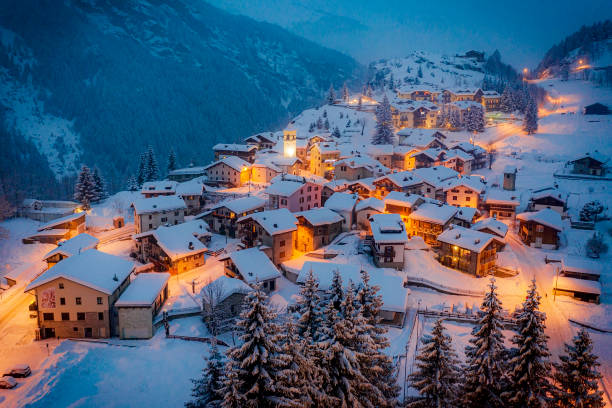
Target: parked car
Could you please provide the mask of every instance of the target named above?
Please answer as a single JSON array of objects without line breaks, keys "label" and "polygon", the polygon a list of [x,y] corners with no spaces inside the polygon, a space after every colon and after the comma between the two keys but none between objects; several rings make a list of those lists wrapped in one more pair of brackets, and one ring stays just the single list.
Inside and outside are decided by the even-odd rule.
[{"label": "parked car", "polygon": [[14,366],[7,372],[3,375],[17,378],[21,377],[21,378],[29,376],[31,374],[31,370],[28,364],[20,364],[15,366]]},{"label": "parked car", "polygon": [[2,376],[4,377],[0,377],[0,389],[9,389],[14,388],[17,384],[16,380],[13,377],[9,376]]}]

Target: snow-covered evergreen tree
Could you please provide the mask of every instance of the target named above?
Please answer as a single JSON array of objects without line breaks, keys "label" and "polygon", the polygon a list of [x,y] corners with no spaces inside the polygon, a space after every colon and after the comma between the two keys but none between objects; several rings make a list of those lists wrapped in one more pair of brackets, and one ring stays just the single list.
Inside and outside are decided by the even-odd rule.
[{"label": "snow-covered evergreen tree", "polygon": [[483,132],[485,123],[484,116],[484,109],[478,106],[471,106],[467,114],[466,125],[466,129],[471,132]]},{"label": "snow-covered evergreen tree", "polygon": [[489,290],[486,294],[481,307],[482,316],[472,332],[472,337],[465,351],[466,361],[464,372],[464,382],[461,393],[466,407],[485,408],[503,406],[500,396],[504,386],[505,378],[504,358],[507,353],[504,343],[501,320],[502,306],[496,292],[495,279],[491,278]]},{"label": "snow-covered evergreen tree", "polygon": [[372,98],[373,92],[373,91],[370,84],[368,83],[366,92],[365,96],[369,98]]},{"label": "snow-covered evergreen tree", "polygon": [[134,175],[130,175],[130,176],[127,181],[127,187],[128,191],[138,191],[139,189],[138,183],[136,178]]},{"label": "snow-covered evergreen tree", "polygon": [[345,102],[349,102],[349,97],[350,99],[349,92],[346,82],[344,82],[342,90],[342,100]]},{"label": "snow-covered evergreen tree", "polygon": [[527,134],[531,135],[537,132],[538,126],[538,109],[537,104],[534,98],[530,97],[526,107],[525,112],[523,124],[523,128]]},{"label": "snow-covered evergreen tree", "polygon": [[332,133],[332,137],[336,138],[340,138],[341,136],[341,134],[339,128],[336,126],[333,131]]},{"label": "snow-covered evergreen tree", "polygon": [[330,84],[330,87],[327,94],[326,100],[327,104],[332,105],[334,104],[336,98],[335,91],[333,85],[334,84]]},{"label": "snow-covered evergreen tree", "polygon": [[95,195],[94,202],[97,202],[103,199],[107,198],[108,195],[106,189],[104,180],[100,174],[100,170],[95,166],[92,175],[94,186]]},{"label": "snow-covered evergreen tree", "polygon": [[90,208],[91,203],[95,201],[96,197],[96,188],[92,173],[88,166],[83,165],[79,173],[75,187],[74,194],[74,198],[77,202],[81,203],[86,210]]},{"label": "snow-covered evergreen tree", "polygon": [[335,270],[333,275],[332,282],[330,286],[326,292],[326,302],[332,305],[335,310],[339,311],[344,298],[344,291],[342,285],[342,279],[340,274],[338,270]]},{"label": "snow-covered evergreen tree", "polygon": [[606,405],[603,400],[603,392],[598,389],[598,382],[602,377],[598,370],[599,363],[593,349],[592,341],[586,329],[581,329],[574,338],[572,344],[565,344],[565,354],[559,357],[561,361],[554,364],[556,371],[554,375],[556,386],[554,392],[554,407],[565,408],[602,408]]},{"label": "snow-covered evergreen tree", "polygon": [[224,365],[223,357],[219,351],[215,339],[213,339],[211,349],[207,361],[207,365],[203,368],[201,378],[196,379],[192,379],[193,384],[192,393],[192,400],[184,404],[186,408],[215,408],[220,407],[223,397],[222,393],[224,376]]},{"label": "snow-covered evergreen tree", "polygon": [[385,398],[379,406],[394,406],[399,393],[392,360],[383,350],[389,346],[387,336],[387,328],[381,324],[380,312],[383,304],[382,297],[378,292],[379,287],[370,285],[370,278],[368,272],[364,270],[360,272],[362,280],[356,295],[356,300],[360,313],[364,319],[363,331],[361,335],[363,346],[362,352],[363,356],[360,358],[361,370],[370,383],[380,390]]},{"label": "snow-covered evergreen tree", "polygon": [[324,128],[327,130],[329,130],[330,126],[330,122],[329,122],[328,118],[326,118],[324,124]]},{"label": "snow-covered evergreen tree", "polygon": [[503,112],[510,113],[512,112],[514,108],[512,88],[508,85],[506,85],[503,92],[502,92],[500,100],[500,110]]},{"label": "snow-covered evergreen tree", "polygon": [[459,406],[459,363],[457,355],[453,349],[451,337],[444,332],[444,327],[440,318],[435,324],[431,334],[426,336],[422,340],[423,346],[419,351],[416,357],[416,370],[410,377],[411,386],[418,390],[422,399],[408,404],[407,407],[440,408],[451,408]]},{"label": "snow-covered evergreen tree", "polygon": [[417,73],[417,77],[419,78],[423,78],[423,73],[421,65],[419,64]]},{"label": "snow-covered evergreen tree", "polygon": [[591,258],[599,258],[601,254],[608,252],[608,246],[604,240],[604,236],[599,232],[595,231],[591,237],[587,241],[585,247],[587,256]]},{"label": "snow-covered evergreen tree", "polygon": [[537,292],[535,278],[529,287],[526,299],[516,314],[517,326],[517,333],[512,339],[513,347],[510,351],[510,358],[507,364],[508,384],[501,397],[507,401],[510,407],[523,408],[546,408],[550,400],[551,385],[550,380],[551,365],[549,361],[550,354],[547,347],[548,336],[544,333],[545,325],[545,314],[539,311],[540,297]]},{"label": "snow-covered evergreen tree", "polygon": [[147,156],[146,152],[143,152],[139,157],[139,161],[137,173],[136,180],[138,187],[138,189],[140,189],[145,181],[147,181]]},{"label": "snow-covered evergreen tree", "polygon": [[319,287],[318,282],[315,278],[311,269],[306,280],[300,290],[300,296],[296,303],[297,308],[297,313],[299,314],[298,329],[298,333],[303,337],[309,337],[313,339],[316,339],[321,328],[321,300],[318,293]]},{"label": "snow-covered evergreen tree", "polygon": [[381,103],[377,106],[375,115],[377,121],[376,128],[376,132],[372,140],[373,144],[393,144],[393,127],[391,107],[386,93]]},{"label": "snow-covered evergreen tree", "polygon": [[167,164],[167,172],[169,173],[177,168],[177,163],[176,156],[174,150],[175,149],[171,149],[168,155]]},{"label": "snow-covered evergreen tree", "polygon": [[328,302],[325,312],[327,323],[323,340],[319,342],[319,350],[321,357],[319,362],[322,376],[323,393],[328,399],[324,405],[328,407],[351,407],[378,406],[377,402],[384,399],[380,390],[371,384],[361,371],[361,361],[364,357],[360,350],[362,346],[360,336],[363,332],[365,320],[356,306],[354,285],[350,282],[339,310],[335,309],[333,301]]},{"label": "snow-covered evergreen tree", "polygon": [[316,123],[312,122],[309,127],[309,133],[313,133],[316,125],[314,124]]},{"label": "snow-covered evergreen tree", "polygon": [[2,221],[13,216],[15,212],[15,208],[13,204],[9,201],[5,189],[0,181],[0,221]]},{"label": "snow-covered evergreen tree", "polygon": [[452,129],[459,129],[462,127],[460,111],[454,110],[452,112],[451,110],[449,122]]},{"label": "snow-covered evergreen tree", "polygon": [[159,171],[155,154],[153,147],[149,145],[146,155],[145,179],[145,181],[153,181],[158,179],[159,175]]},{"label": "snow-covered evergreen tree", "polygon": [[[226,367],[226,372],[228,377],[224,389],[224,406],[232,406],[237,401],[244,407],[257,408],[291,406],[290,402],[286,401],[282,391],[276,385],[278,372],[284,361],[279,342],[282,331],[276,322],[277,316],[268,304],[268,298],[258,283],[255,289],[247,294],[244,300],[243,310],[236,324],[241,332],[241,339],[242,343],[228,350],[228,363]],[[230,373],[235,374],[234,378]]]}]

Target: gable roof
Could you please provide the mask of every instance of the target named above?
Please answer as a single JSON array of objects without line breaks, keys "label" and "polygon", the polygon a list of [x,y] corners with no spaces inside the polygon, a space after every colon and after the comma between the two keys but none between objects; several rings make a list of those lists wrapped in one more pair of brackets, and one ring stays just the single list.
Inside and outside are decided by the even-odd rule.
[{"label": "gable roof", "polygon": [[170,273],[140,273],[130,283],[130,284],[121,295],[114,306],[125,307],[151,306],[155,301],[157,297],[166,285],[170,277]]},{"label": "gable roof", "polygon": [[438,235],[437,240],[448,244],[453,245],[479,253],[487,247],[493,240],[503,245],[504,243],[500,238],[494,235],[471,229],[466,228],[459,226],[453,226],[453,227],[445,231]]},{"label": "gable roof", "polygon": [[95,249],[88,249],[88,250],[72,256],[61,261],[51,268],[46,271],[31,282],[25,289],[26,292],[59,278],[63,278],[93,289],[108,295],[112,294],[119,286],[130,274],[134,268],[134,263],[123,259],[119,257],[101,252]]},{"label": "gable roof", "polygon": [[455,188],[461,186],[468,188],[476,193],[480,194],[485,191],[486,186],[480,177],[476,176],[463,176],[447,181],[444,185],[443,190],[447,191]]},{"label": "gable roof", "polygon": [[238,172],[241,172],[244,168],[248,168],[251,164],[238,157],[234,156],[228,156],[210,164],[204,167],[204,171],[221,164],[224,164]]},{"label": "gable roof", "polygon": [[518,206],[520,203],[518,193],[514,191],[510,191],[497,189],[489,189],[485,195],[484,202],[487,204],[498,204],[514,206]]},{"label": "gable roof", "polygon": [[504,223],[494,218],[487,218],[477,222],[472,225],[472,229],[479,231],[484,230],[482,229],[487,229],[493,232],[497,235],[503,238],[506,236],[508,230],[508,226]]},{"label": "gable roof", "polygon": [[404,223],[399,214],[375,214],[370,217],[370,225],[372,232],[373,238],[376,243],[404,243],[408,241],[407,233]]},{"label": "gable roof", "polygon": [[423,201],[423,197],[416,194],[408,194],[401,192],[396,191],[392,191],[387,194],[384,199],[384,203],[396,206],[406,207],[411,208],[416,205]]},{"label": "gable roof", "polygon": [[370,197],[365,199],[358,202],[355,207],[355,211],[360,211],[366,209],[372,209],[381,212],[383,212],[385,208],[385,203],[381,200],[375,197]]},{"label": "gable roof", "polygon": [[316,226],[330,224],[338,222],[342,222],[343,219],[340,215],[326,207],[320,207],[296,213],[295,214],[296,217],[304,217],[311,225]]},{"label": "gable roof", "polygon": [[306,184],[299,182],[287,180],[278,180],[273,182],[263,191],[269,195],[277,195],[283,197],[290,197],[301,189]]},{"label": "gable roof", "polygon": [[254,196],[248,196],[235,199],[228,199],[221,202],[214,206],[212,209],[216,209],[224,207],[236,214],[242,214],[246,212],[252,211],[258,208],[264,208],[266,201],[260,197]]},{"label": "gable roof", "polygon": [[157,229],[134,235],[134,239],[138,239],[147,236],[153,236],[160,247],[172,261],[192,255],[201,253],[207,250],[207,249],[198,238],[209,233],[208,226],[204,221],[197,219],[180,224],[169,226],[161,226]]},{"label": "gable roof", "polygon": [[62,224],[77,220],[82,217],[84,222],[85,220],[86,212],[79,212],[55,219],[39,227],[36,231],[41,231],[46,230],[53,229],[57,226]]},{"label": "gable roof", "polygon": [[477,208],[469,207],[458,207],[458,210],[454,217],[457,219],[471,223],[474,218],[479,212]]},{"label": "gable roof", "polygon": [[536,212],[527,212],[521,213],[517,215],[517,219],[526,222],[533,222],[549,227],[558,231],[563,231],[563,225],[560,214],[553,210],[548,208],[544,208]]},{"label": "gable roof", "polygon": [[191,180],[180,183],[176,187],[176,195],[180,196],[180,197],[184,196],[197,195],[202,195],[205,190],[205,186],[196,179]]},{"label": "gable roof", "polygon": [[336,211],[352,211],[359,200],[359,195],[352,193],[339,192],[335,192],[325,201],[324,207]]},{"label": "gable roof", "polygon": [[213,151],[225,151],[246,152],[250,152],[257,149],[257,147],[253,145],[249,144],[234,144],[236,143],[229,144],[224,144],[220,143],[213,146]]},{"label": "gable roof", "polygon": [[46,260],[57,254],[61,254],[67,257],[69,257],[89,249],[94,248],[98,245],[99,239],[87,233],[81,233],[63,242],[59,242],[57,248],[50,251],[42,258]]},{"label": "gable roof", "polygon": [[238,222],[243,222],[250,219],[259,224],[269,235],[275,235],[291,231],[295,231],[297,228],[297,220],[294,214],[292,214],[287,208],[279,208],[281,209],[269,210],[250,214],[239,219]]},{"label": "gable roof", "polygon": [[440,224],[445,224],[454,217],[458,210],[457,208],[452,206],[443,204],[423,203],[414,211],[408,216],[410,219]]},{"label": "gable roof", "polygon": [[263,281],[280,277],[280,273],[276,267],[264,252],[255,247],[233,252],[228,255],[244,280],[249,284],[254,284]]},{"label": "gable roof", "polygon": [[132,204],[135,210],[136,214],[143,214],[180,209],[187,209],[185,202],[179,197],[175,195],[170,195],[168,196],[160,196],[149,198],[140,198],[135,200]]},{"label": "gable roof", "polygon": [[227,275],[220,275],[220,276],[206,284],[200,292],[200,297],[206,296],[206,290],[209,285],[218,285],[219,289],[221,293],[218,300],[220,303],[229,297],[234,294],[246,294],[252,290],[250,286],[241,279],[228,277]]},{"label": "gable roof", "polygon": [[176,190],[178,184],[176,181],[164,180],[158,181],[151,181],[143,183],[141,190],[141,194],[158,194],[162,193],[169,194],[174,194]]}]

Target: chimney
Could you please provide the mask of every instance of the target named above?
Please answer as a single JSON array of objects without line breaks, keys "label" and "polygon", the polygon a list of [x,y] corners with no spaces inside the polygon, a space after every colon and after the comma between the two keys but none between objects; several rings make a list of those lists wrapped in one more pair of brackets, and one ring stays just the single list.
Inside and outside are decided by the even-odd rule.
[{"label": "chimney", "polygon": [[461,236],[461,235],[459,232],[455,237],[455,239],[459,239]]},{"label": "chimney", "polygon": [[479,244],[480,243],[480,239],[476,239],[474,242],[474,244]]},{"label": "chimney", "polygon": [[191,250],[195,249],[194,248],[193,242],[190,241],[188,245],[188,248]]}]

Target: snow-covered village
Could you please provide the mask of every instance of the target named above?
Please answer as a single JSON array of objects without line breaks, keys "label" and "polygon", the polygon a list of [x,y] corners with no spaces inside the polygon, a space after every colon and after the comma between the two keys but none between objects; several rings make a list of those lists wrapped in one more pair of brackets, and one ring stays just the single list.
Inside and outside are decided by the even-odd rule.
[{"label": "snow-covered village", "polygon": [[[392,26],[388,9],[359,20],[351,2],[263,1],[258,7],[226,1],[131,2],[113,6],[97,1],[41,4],[6,0],[0,7],[0,105],[2,150],[0,164],[0,407],[289,407],[612,408],[612,206],[612,28],[610,4],[593,0],[568,23],[573,5],[562,5],[529,33],[537,44],[507,30],[524,30],[510,11],[506,27],[481,20],[482,30],[449,26],[449,40],[436,42],[397,27],[393,48],[375,41]],[[358,23],[380,32],[368,34]]]}]

